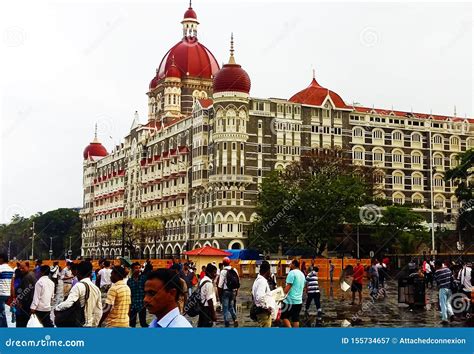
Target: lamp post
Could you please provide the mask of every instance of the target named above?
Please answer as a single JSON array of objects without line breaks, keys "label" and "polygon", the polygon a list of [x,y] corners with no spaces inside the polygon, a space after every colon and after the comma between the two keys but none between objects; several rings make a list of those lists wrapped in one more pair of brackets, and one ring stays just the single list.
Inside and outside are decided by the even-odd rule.
[{"label": "lamp post", "polygon": [[11,256],[11,241],[9,241],[8,244],[8,260],[10,260]]},{"label": "lamp post", "polygon": [[52,258],[53,251],[52,250],[52,241],[53,237],[50,237],[50,243],[49,256],[49,260],[53,259]]},{"label": "lamp post", "polygon": [[69,259],[71,259],[72,253],[72,236],[69,236],[69,248],[68,253]]},{"label": "lamp post", "polygon": [[35,231],[35,223],[33,220],[32,225],[30,228],[32,231],[32,238],[31,236],[32,242],[32,247],[31,256],[31,260],[34,260],[34,247]]},{"label": "lamp post", "polygon": [[433,179],[433,164],[432,143],[432,136],[431,127],[430,125],[429,136],[429,147],[430,175],[430,192],[431,214],[431,222],[432,254],[434,258],[435,250],[435,240],[434,219],[434,200]]}]

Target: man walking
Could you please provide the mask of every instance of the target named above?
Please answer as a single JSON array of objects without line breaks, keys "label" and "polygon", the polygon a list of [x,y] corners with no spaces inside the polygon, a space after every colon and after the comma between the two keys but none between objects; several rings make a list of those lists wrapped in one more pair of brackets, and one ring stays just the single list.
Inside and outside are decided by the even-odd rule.
[{"label": "man walking", "polygon": [[302,305],[302,300],[305,283],[305,279],[304,275],[299,268],[299,260],[292,260],[290,267],[290,271],[286,279],[286,284],[284,291],[287,296],[283,302],[283,306],[281,314],[281,319],[286,327],[299,327],[299,318]]},{"label": "man walking", "polygon": [[351,305],[355,305],[355,293],[358,292],[359,296],[359,305],[361,305],[362,301],[362,285],[364,273],[365,272],[364,268],[360,263],[360,258],[359,260],[358,258],[356,267],[354,267],[353,274],[353,279],[351,287],[352,296],[352,300]]},{"label": "man walking", "polygon": [[136,327],[137,315],[138,315],[141,328],[148,327],[146,320],[146,308],[144,307],[145,285],[146,277],[141,271],[140,264],[136,262],[132,264],[132,276],[128,279],[127,284],[130,289],[131,293],[131,300],[130,323],[130,327]]},{"label": "man walking", "polygon": [[62,271],[61,273],[61,277],[63,284],[63,298],[66,299],[72,287],[72,283],[74,276],[72,273],[71,267],[72,263],[67,261],[66,266]]},{"label": "man walking", "polygon": [[131,301],[131,290],[123,280],[126,275],[125,269],[121,266],[114,266],[111,271],[111,280],[113,284],[108,291],[103,314],[99,324],[99,328],[104,321],[106,327],[129,327],[130,321],[129,316]]},{"label": "man walking", "polygon": [[5,304],[11,294],[12,285],[12,281],[14,273],[13,269],[8,265],[8,256],[4,254],[0,254],[0,327],[7,327],[7,322],[5,308]]},{"label": "man walking", "polygon": [[149,326],[151,328],[187,328],[192,327],[185,317],[181,315],[178,306],[178,301],[183,291],[179,275],[173,269],[160,269],[148,274],[145,284],[145,290],[144,303],[147,310],[156,317]]},{"label": "man walking", "polygon": [[112,271],[110,267],[110,262],[106,259],[102,264],[103,268],[98,272],[98,274],[96,282],[97,283],[100,290],[101,290],[103,305],[105,304],[105,299],[107,296],[108,291],[110,288],[112,284],[111,277],[111,273]]},{"label": "man walking", "polygon": [[199,316],[198,323],[198,327],[212,327],[217,318],[215,310],[215,306],[217,302],[216,295],[214,287],[213,282],[217,275],[217,267],[210,263],[206,266],[206,274],[201,280],[199,284],[201,300],[201,310]]},{"label": "man walking", "polygon": [[229,319],[229,315],[231,316],[233,321],[234,327],[238,327],[238,322],[234,306],[234,302],[237,296],[238,290],[240,287],[240,281],[239,276],[236,270],[230,264],[230,258],[226,257],[223,260],[223,268],[220,274],[218,285],[219,298],[221,298],[223,310],[224,323],[225,327],[230,327]]},{"label": "man walking", "polygon": [[321,308],[320,299],[320,291],[318,278],[318,274],[319,268],[314,266],[306,278],[306,289],[307,297],[305,309],[305,314],[308,315],[308,311],[310,307],[312,301],[314,300],[317,310],[317,316],[320,317],[322,312]]},{"label": "man walking", "polygon": [[45,265],[40,267],[40,272],[41,276],[35,285],[33,300],[30,307],[30,311],[31,315],[35,314],[44,327],[54,327],[50,316],[51,314],[52,304],[54,296],[54,283],[49,278],[50,267]]},{"label": "man walking", "polygon": [[[102,311],[101,294],[99,288],[94,284],[92,282],[90,278],[93,268],[91,262],[82,261],[77,266],[77,273],[78,283],[73,286],[66,300],[56,306],[55,310],[62,311],[72,307],[77,300],[79,300],[81,306],[84,310],[84,316],[85,322],[82,327],[97,327],[102,315]],[[88,297],[86,302],[86,295],[88,292]],[[77,324],[77,326],[82,326],[82,324]]]},{"label": "man walking", "polygon": [[462,307],[465,308],[465,313],[468,315],[471,304],[471,294],[473,290],[472,281],[472,263],[466,263],[460,271],[458,277],[459,283],[460,281],[461,291],[466,297],[464,301],[466,302],[465,306]]},{"label": "man walking", "polygon": [[180,276],[186,283],[188,295],[189,296],[192,294],[193,290],[193,285],[194,287],[193,281],[195,277],[195,273],[190,270],[189,265],[188,263],[185,263],[183,269],[179,274]]},{"label": "man walking", "polygon": [[271,327],[272,323],[272,309],[268,305],[267,300],[270,295],[270,289],[268,281],[271,276],[271,269],[270,265],[267,261],[263,261],[260,267],[259,273],[252,287],[252,293],[253,301],[256,307],[256,316],[259,327]]},{"label": "man walking", "polygon": [[441,260],[435,260],[435,269],[434,280],[436,281],[439,291],[439,302],[441,311],[442,323],[444,325],[448,324],[448,318],[451,319],[453,318],[454,314],[449,300],[452,294],[451,287],[451,283],[453,276],[451,270],[447,267],[443,267],[443,264]]},{"label": "man walking", "polygon": [[15,290],[15,297],[14,302],[16,310],[16,327],[26,327],[30,317],[30,309],[33,298],[35,285],[37,280],[34,272],[30,270],[29,266],[29,262],[24,261],[19,263],[19,268],[22,275],[20,284],[18,286]]}]

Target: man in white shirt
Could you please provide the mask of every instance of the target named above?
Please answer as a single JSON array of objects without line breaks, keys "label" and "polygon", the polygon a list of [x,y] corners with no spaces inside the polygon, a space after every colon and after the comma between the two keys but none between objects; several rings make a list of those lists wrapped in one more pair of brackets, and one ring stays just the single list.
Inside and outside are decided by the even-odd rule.
[{"label": "man in white shirt", "polygon": [[271,269],[270,265],[267,261],[263,261],[260,267],[259,273],[252,287],[252,291],[253,301],[256,307],[256,312],[257,322],[260,327],[271,327],[272,323],[272,309],[268,307],[266,299],[270,293],[270,288],[267,280],[271,277]]},{"label": "man in white shirt", "polygon": [[[67,299],[56,306],[55,310],[60,311],[65,310],[73,306],[73,305],[79,298],[81,306],[84,310],[85,322],[82,327],[97,327],[102,315],[102,309],[101,294],[99,288],[91,282],[90,277],[92,270],[92,264],[89,262],[83,261],[77,265],[77,276],[79,281],[71,290]],[[86,300],[87,288],[89,293],[87,301]],[[82,324],[78,324],[78,326],[82,326]]]},{"label": "man in white shirt", "polygon": [[5,304],[9,297],[10,296],[12,287],[11,286],[14,273],[12,268],[8,264],[8,256],[0,253],[0,327],[7,327],[7,324],[5,308]]},{"label": "man in white shirt", "polygon": [[217,275],[217,268],[212,264],[208,264],[206,268],[206,274],[200,281],[199,285],[200,289],[201,301],[201,313],[199,314],[198,327],[212,327],[217,318],[215,310],[215,305],[217,301],[213,281]]},{"label": "man in white shirt", "polygon": [[52,303],[54,295],[54,283],[49,278],[50,267],[46,265],[42,265],[40,268],[40,279],[36,282],[34,292],[33,300],[31,305],[30,310],[31,315],[35,314],[44,327],[54,327],[50,316],[52,307]]},{"label": "man in white shirt", "polygon": [[227,256],[223,260],[223,264],[224,268],[221,270],[218,283],[218,293],[221,300],[223,311],[224,323],[225,327],[230,327],[229,318],[229,313],[232,318],[234,325],[234,327],[238,327],[238,323],[236,313],[235,314],[234,302],[237,296],[239,285],[235,284],[232,288],[229,288],[229,282],[228,280],[230,272],[236,272],[232,274],[235,275],[237,279],[239,279],[237,271],[230,265],[230,260]]},{"label": "man in white shirt", "polygon": [[462,269],[459,271],[458,280],[459,280],[462,287],[462,292],[467,298],[466,301],[467,303],[465,307],[466,309],[466,313],[469,313],[469,309],[471,301],[471,295],[473,290],[472,281],[472,263],[468,262],[468,263],[464,265]]},{"label": "man in white shirt", "polygon": [[178,301],[183,292],[181,279],[176,271],[172,269],[160,269],[148,274],[145,284],[145,289],[144,303],[150,314],[152,314],[156,316],[149,326],[151,328],[188,328],[192,326],[185,317],[180,314],[178,305]]},{"label": "man in white shirt", "polygon": [[102,294],[102,300],[103,306],[105,303],[105,299],[107,295],[107,293],[110,288],[112,284],[111,277],[112,270],[110,267],[110,262],[106,260],[103,264],[105,266],[98,273],[97,282],[95,283],[99,284],[99,287]]}]

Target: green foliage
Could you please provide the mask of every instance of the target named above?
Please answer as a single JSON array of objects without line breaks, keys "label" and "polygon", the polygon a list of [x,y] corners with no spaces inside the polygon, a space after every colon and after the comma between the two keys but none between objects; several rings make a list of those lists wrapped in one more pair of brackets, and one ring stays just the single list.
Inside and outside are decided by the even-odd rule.
[{"label": "green foliage", "polygon": [[389,206],[382,210],[382,215],[379,219],[378,223],[374,226],[374,231],[373,236],[377,242],[379,248],[383,247],[391,249],[392,252],[407,253],[414,252],[424,243],[430,242],[428,229],[424,225],[425,219],[419,214],[415,212],[410,208],[405,206]]},{"label": "green foliage", "polygon": [[65,258],[65,251],[69,250],[69,242],[71,241],[72,256],[76,257],[80,255],[81,240],[81,232],[82,224],[77,211],[65,208],[62,208],[44,213],[39,213],[28,218],[17,215],[13,216],[11,223],[0,225],[0,245],[2,249],[6,251],[10,240],[11,258],[15,257],[18,259],[29,259],[31,253],[32,239],[31,241],[32,232],[31,227],[35,222],[35,247],[34,254],[35,258],[44,259],[49,259],[49,250],[52,236],[53,258]]},{"label": "green foliage", "polygon": [[373,170],[363,167],[356,167],[339,157],[337,152],[331,152],[320,155],[310,155],[302,157],[301,161],[291,165],[283,172],[274,171],[264,179],[260,191],[257,206],[258,219],[254,224],[253,232],[249,234],[249,247],[258,248],[263,251],[276,252],[281,247],[284,252],[293,249],[305,249],[317,254],[321,254],[328,242],[334,235],[338,226],[358,215],[358,208],[373,199]]}]

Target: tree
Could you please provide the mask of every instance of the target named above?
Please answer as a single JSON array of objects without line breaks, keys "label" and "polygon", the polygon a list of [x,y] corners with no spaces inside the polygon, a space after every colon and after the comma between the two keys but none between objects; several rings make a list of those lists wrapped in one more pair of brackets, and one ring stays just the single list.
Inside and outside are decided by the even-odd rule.
[{"label": "tree", "polygon": [[422,244],[429,242],[429,232],[424,224],[425,220],[423,216],[413,211],[410,207],[404,206],[397,206],[393,205],[387,207],[381,212],[381,216],[378,221],[374,226],[375,229],[372,235],[376,241],[379,249],[390,248],[392,252],[405,253],[409,253],[416,252]]},{"label": "tree", "polygon": [[249,235],[249,246],[258,248],[263,251],[274,252],[281,248],[284,252],[293,249],[309,250],[318,256],[334,236],[339,225],[352,218],[355,212],[358,216],[358,208],[372,200],[374,192],[374,177],[372,169],[365,167],[352,165],[349,160],[343,159],[338,151],[327,151],[321,154],[313,154],[302,156],[301,161],[293,163],[283,172],[273,171],[262,183],[257,203],[257,210],[258,217],[254,226],[254,232]]},{"label": "tree", "polygon": [[459,211],[459,215],[457,220],[458,228],[461,230],[468,230],[471,234],[474,227],[474,197],[472,179],[474,172],[474,149],[467,150],[469,151],[464,152],[457,156],[458,162],[459,162],[458,166],[448,170],[445,174],[446,181],[452,181],[456,186],[455,194],[462,207]]}]

